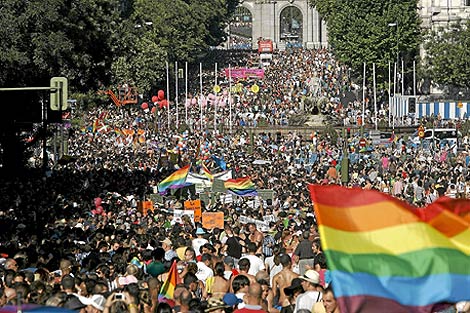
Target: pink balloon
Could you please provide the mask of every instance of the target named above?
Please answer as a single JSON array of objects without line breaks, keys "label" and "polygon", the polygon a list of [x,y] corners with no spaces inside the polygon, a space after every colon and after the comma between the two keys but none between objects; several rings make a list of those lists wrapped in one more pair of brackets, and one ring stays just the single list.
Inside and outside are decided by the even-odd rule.
[{"label": "pink balloon", "polygon": [[218,105],[218,106],[223,108],[224,107],[226,106],[226,102],[224,101],[220,101]]},{"label": "pink balloon", "polygon": [[158,98],[159,100],[163,100],[164,98],[164,91],[163,90],[159,90],[158,93]]},{"label": "pink balloon", "polygon": [[191,100],[191,104],[194,105],[198,104],[197,103],[197,99],[196,98],[192,98]]},{"label": "pink balloon", "polygon": [[154,103],[158,101],[158,96],[152,96],[151,101],[152,99],[153,104]]},{"label": "pink balloon", "polygon": [[228,92],[225,88],[223,91],[223,95],[225,96],[228,95]]},{"label": "pink balloon", "polygon": [[146,102],[142,103],[141,108],[145,110],[146,109],[148,109],[148,104],[149,103]]},{"label": "pink balloon", "polygon": [[99,197],[95,198],[94,201],[95,207],[101,206],[102,203],[102,199]]},{"label": "pink balloon", "polygon": [[151,112],[153,115],[156,111],[156,107],[152,107]]},{"label": "pink balloon", "polygon": [[209,93],[208,97],[211,101],[212,100],[215,98],[215,95],[211,93]]}]

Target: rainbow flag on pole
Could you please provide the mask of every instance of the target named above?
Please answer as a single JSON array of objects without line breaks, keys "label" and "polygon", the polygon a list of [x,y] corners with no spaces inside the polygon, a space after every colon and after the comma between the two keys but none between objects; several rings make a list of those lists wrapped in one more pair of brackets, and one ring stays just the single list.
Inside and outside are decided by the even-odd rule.
[{"label": "rainbow flag on pole", "polygon": [[227,190],[230,193],[235,195],[244,197],[247,196],[257,196],[257,193],[255,184],[251,181],[250,177],[243,177],[241,178],[233,179],[229,179],[224,182],[224,186]]},{"label": "rainbow flag on pole", "polygon": [[159,194],[166,194],[169,188],[170,189],[174,189],[181,188],[187,186],[186,179],[190,168],[190,164],[176,171],[158,184],[158,188]]},{"label": "rainbow flag on pole", "polygon": [[202,165],[203,175],[207,177],[211,182],[215,179],[214,178],[210,171],[209,170],[205,165],[203,162]]},{"label": "rainbow flag on pole", "polygon": [[174,306],[174,291],[177,284],[177,276],[178,274],[177,269],[177,265],[176,261],[173,261],[172,265],[171,265],[167,279],[166,279],[161,288],[158,297],[158,301],[161,302],[170,302],[169,304],[173,306]]},{"label": "rainbow flag on pole", "polygon": [[357,188],[349,189],[338,186],[324,186],[308,185],[313,202],[323,248],[332,277],[332,285],[342,312],[434,312],[438,306],[470,299],[470,233],[468,217],[470,210],[470,201],[457,199],[441,198],[425,208],[415,208],[408,204],[390,196],[376,191],[364,190]]}]

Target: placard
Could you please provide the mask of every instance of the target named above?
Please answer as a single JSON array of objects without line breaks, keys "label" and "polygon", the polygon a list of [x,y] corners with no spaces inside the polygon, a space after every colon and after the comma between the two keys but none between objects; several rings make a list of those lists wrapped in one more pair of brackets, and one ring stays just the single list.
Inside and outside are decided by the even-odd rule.
[{"label": "placard", "polygon": [[274,191],[271,189],[257,189],[258,197],[259,197],[264,200],[272,200],[274,195]]},{"label": "placard", "polygon": [[192,210],[182,210],[176,209],[174,210],[173,211],[173,217],[172,224],[181,224],[183,223],[182,218],[184,215],[188,215],[194,226],[194,211]]},{"label": "placard", "polygon": [[201,222],[202,216],[202,211],[201,200],[199,199],[195,200],[190,200],[184,201],[184,208],[187,210],[193,210],[194,212],[194,222]]},{"label": "placard", "polygon": [[209,229],[219,228],[220,229],[224,229],[224,213],[222,212],[206,212],[202,213],[202,224],[204,228]]}]

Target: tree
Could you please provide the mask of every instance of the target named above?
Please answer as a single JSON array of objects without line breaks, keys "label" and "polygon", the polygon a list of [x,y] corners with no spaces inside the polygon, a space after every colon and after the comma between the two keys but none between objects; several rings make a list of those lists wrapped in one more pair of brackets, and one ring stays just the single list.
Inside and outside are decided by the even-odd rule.
[{"label": "tree", "polygon": [[10,0],[4,0],[0,13],[0,34],[2,41],[0,48],[0,65],[2,69],[0,76],[0,84],[17,86],[26,85],[42,85],[47,84],[52,76],[65,76],[69,79],[70,87],[83,91],[96,86],[99,80],[106,80],[110,78],[109,70],[112,59],[114,26],[118,19],[117,0],[46,0],[42,1]]},{"label": "tree", "polygon": [[423,74],[434,82],[440,85],[448,86],[448,91],[452,94],[452,89],[470,89],[470,20],[465,23],[459,22],[451,24],[445,29],[441,27],[428,33],[425,40],[425,45],[426,56],[424,60]]},{"label": "tree", "polygon": [[[314,6],[327,23],[329,42],[339,60],[349,65],[357,75],[362,72],[363,63],[371,64],[376,62],[379,73],[379,81],[388,71],[388,63],[396,63],[397,55],[397,48],[400,55],[408,65],[417,57],[420,40],[420,21],[417,11],[417,0],[346,0],[342,1],[332,0],[310,0],[310,4]],[[398,27],[390,27],[389,23],[397,23]]]}]

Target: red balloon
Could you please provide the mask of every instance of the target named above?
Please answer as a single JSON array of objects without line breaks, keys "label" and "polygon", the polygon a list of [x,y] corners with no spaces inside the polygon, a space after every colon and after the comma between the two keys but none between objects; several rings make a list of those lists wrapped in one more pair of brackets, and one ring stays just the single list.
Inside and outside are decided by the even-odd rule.
[{"label": "red balloon", "polygon": [[95,198],[94,201],[95,207],[101,206],[102,203],[102,199],[99,197]]},{"label": "red balloon", "polygon": [[142,103],[141,108],[145,110],[146,109],[148,109],[148,104],[149,103],[146,102]]},{"label": "red balloon", "polygon": [[154,103],[158,101],[158,96],[152,96],[151,101],[152,99],[153,104]]},{"label": "red balloon", "polygon": [[159,90],[158,93],[158,98],[159,100],[163,100],[165,97],[164,91],[163,90]]},{"label": "red balloon", "polygon": [[154,107],[151,109],[151,113],[154,114],[156,111],[156,107]]}]

